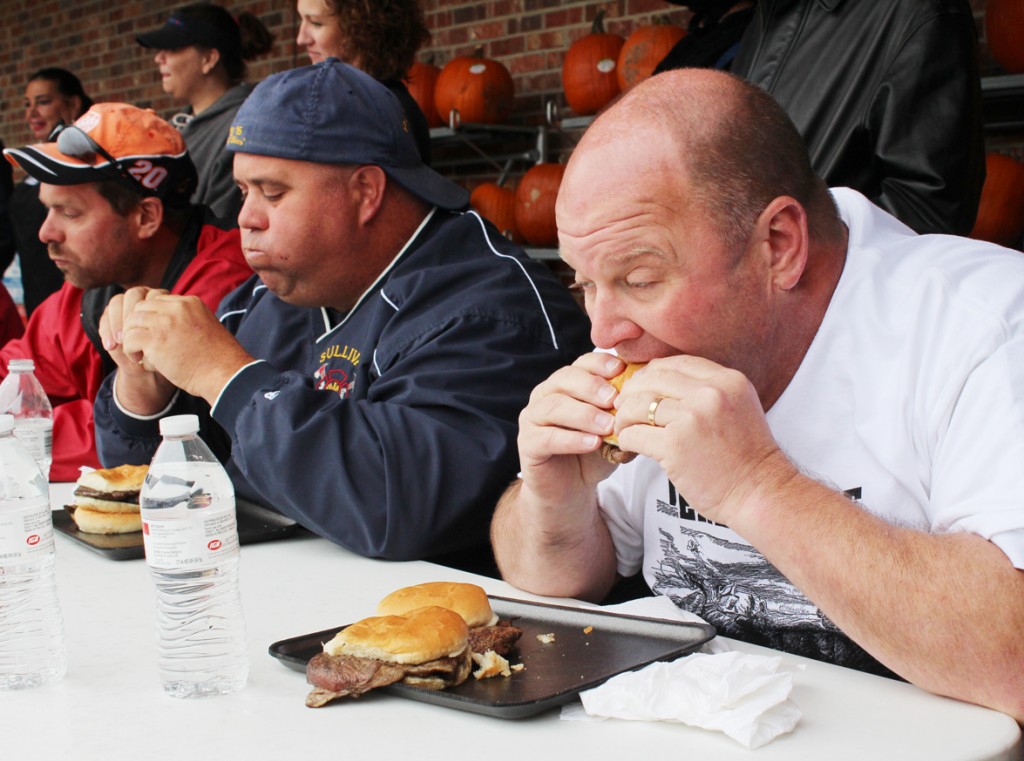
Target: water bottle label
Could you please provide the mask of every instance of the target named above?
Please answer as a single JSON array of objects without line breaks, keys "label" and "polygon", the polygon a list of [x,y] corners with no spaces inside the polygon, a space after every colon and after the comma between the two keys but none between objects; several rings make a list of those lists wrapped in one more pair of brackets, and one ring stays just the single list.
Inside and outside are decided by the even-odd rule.
[{"label": "water bottle label", "polygon": [[38,462],[42,462],[51,458],[52,448],[53,420],[44,418],[35,418],[30,420],[16,419],[14,434],[20,440],[31,456]]},{"label": "water bottle label", "polygon": [[223,509],[207,508],[201,511],[201,515],[187,520],[177,519],[163,520],[143,519],[143,540],[147,564],[155,568],[168,569],[200,568],[217,564],[220,560],[236,551],[239,546],[234,505],[230,503]]},{"label": "water bottle label", "polygon": [[53,551],[54,546],[51,509],[48,500],[44,498],[38,501],[34,500],[21,509],[0,511],[0,567],[18,565],[45,555]]}]

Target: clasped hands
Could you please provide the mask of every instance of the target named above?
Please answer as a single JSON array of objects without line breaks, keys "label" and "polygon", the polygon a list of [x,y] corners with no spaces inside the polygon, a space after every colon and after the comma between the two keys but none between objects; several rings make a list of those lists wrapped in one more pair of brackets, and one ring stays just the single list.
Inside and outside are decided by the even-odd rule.
[{"label": "clasped hands", "polygon": [[618,394],[608,381],[623,370],[624,362],[611,354],[591,353],[555,373],[535,389],[520,418],[519,444],[524,486],[553,505],[578,488],[592,489],[615,469],[598,454],[603,438],[614,431],[622,449],[655,459],[682,495],[704,517],[730,525],[747,500],[768,479],[789,479],[796,471],[781,452],[770,431],[756,390],[743,374],[699,357],[684,355],[655,359],[627,380]]},{"label": "clasped hands", "polygon": [[115,384],[118,401],[128,411],[141,415],[154,415],[166,407],[177,388],[213,403],[223,387],[239,368],[253,360],[198,296],[171,295],[165,290],[136,287],[112,298],[99,322],[100,339],[119,369]]}]

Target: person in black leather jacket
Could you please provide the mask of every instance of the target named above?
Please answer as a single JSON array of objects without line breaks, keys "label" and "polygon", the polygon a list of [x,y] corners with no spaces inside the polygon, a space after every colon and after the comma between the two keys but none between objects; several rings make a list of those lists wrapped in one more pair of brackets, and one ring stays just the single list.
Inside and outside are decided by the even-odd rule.
[{"label": "person in black leather jacket", "polygon": [[692,13],[687,29],[687,34],[677,43],[654,69],[654,74],[683,67],[697,67],[729,70],[739,48],[741,38],[753,15],[755,3],[750,0],[666,0],[672,4],[688,8]]},{"label": "person in black leather jacket", "polygon": [[759,0],[730,71],[761,86],[785,108],[805,139],[815,171],[830,185],[855,188],[918,232],[968,234],[974,223],[985,171],[976,28],[968,0],[890,0],[886,2],[857,2],[853,0]]}]

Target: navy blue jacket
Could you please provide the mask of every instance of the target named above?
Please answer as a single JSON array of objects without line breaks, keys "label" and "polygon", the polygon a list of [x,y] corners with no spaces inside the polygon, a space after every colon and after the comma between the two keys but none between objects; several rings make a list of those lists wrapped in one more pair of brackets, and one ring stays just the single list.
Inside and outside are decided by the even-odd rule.
[{"label": "navy blue jacket", "polygon": [[[280,301],[255,276],[223,301],[219,313],[244,348],[260,361],[244,368],[226,385],[211,414],[230,438],[230,457],[225,461],[239,496],[270,505],[324,537],[363,555],[400,560],[430,558],[487,547],[487,531],[496,500],[518,473],[517,436],[519,415],[535,385],[591,348],[588,321],[565,286],[473,212],[454,214],[438,211],[410,246],[346,316],[330,310],[295,307]],[[131,418],[112,403],[110,378],[97,399],[96,418],[100,457],[104,463],[147,462],[159,441],[156,421]],[[180,393],[171,413],[197,412],[199,401]],[[203,436],[214,446],[217,432],[208,429]]]}]

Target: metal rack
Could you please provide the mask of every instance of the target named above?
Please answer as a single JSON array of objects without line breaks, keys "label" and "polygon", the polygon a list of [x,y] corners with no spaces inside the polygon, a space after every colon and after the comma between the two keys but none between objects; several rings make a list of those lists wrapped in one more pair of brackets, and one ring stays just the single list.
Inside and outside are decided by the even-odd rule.
[{"label": "metal rack", "polygon": [[[472,165],[487,164],[499,172],[498,183],[503,183],[512,167],[517,162],[532,164],[542,163],[546,160],[549,148],[547,126],[524,126],[466,123],[461,123],[458,111],[453,109],[448,126],[432,128],[430,134],[432,144],[439,146],[460,145],[469,149],[474,155],[470,156],[464,155],[437,159],[432,162],[435,168],[446,168]],[[531,142],[530,147],[517,151],[506,151],[496,154],[484,150],[487,145],[505,148],[510,143],[515,144],[528,137]]]},{"label": "metal rack", "polygon": [[992,135],[1018,131],[1024,131],[1024,74],[1014,74],[987,77],[981,78],[981,84],[985,129],[986,134]]}]

